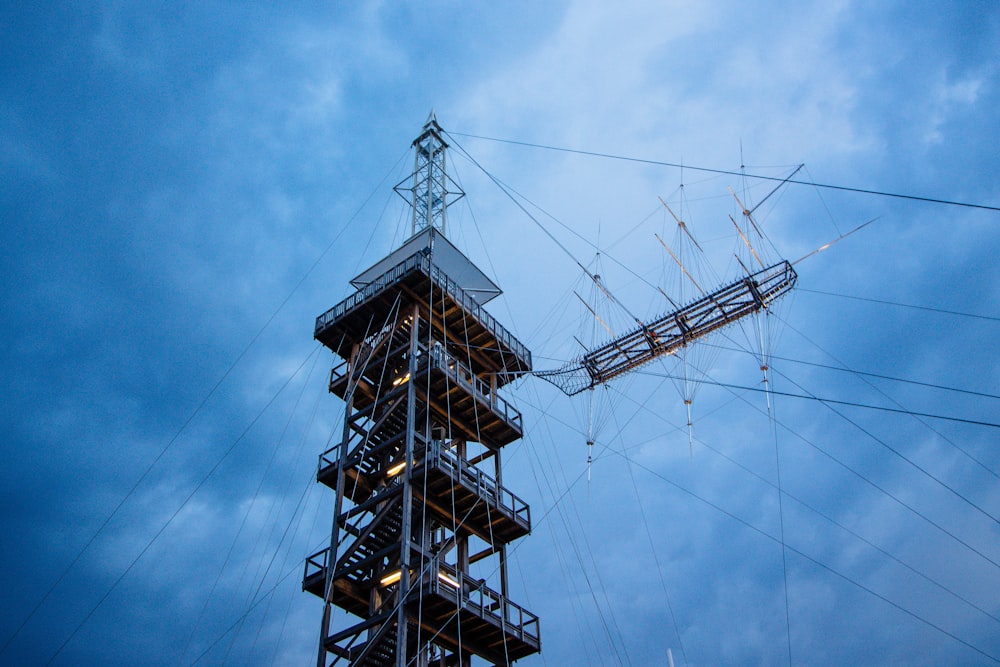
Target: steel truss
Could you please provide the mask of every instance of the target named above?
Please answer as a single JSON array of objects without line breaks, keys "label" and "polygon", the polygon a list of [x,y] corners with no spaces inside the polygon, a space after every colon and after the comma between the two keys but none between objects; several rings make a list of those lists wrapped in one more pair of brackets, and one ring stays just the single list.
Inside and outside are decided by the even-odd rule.
[{"label": "steel truss", "polygon": [[[315,337],[344,360],[331,371],[329,390],[347,403],[341,442],[321,455],[316,479],[336,491],[331,546],[307,558],[302,587],[325,600],[317,664],[390,665],[470,665],[474,655],[494,664],[507,664],[540,650],[539,618],[508,598],[506,545],[531,531],[529,505],[502,484],[501,449],[523,435],[522,415],[499,394],[504,384],[531,370],[530,352],[433,263],[433,256],[420,250],[317,319]],[[334,629],[336,608],[354,618],[342,629]],[[471,572],[472,565],[478,573],[497,574],[498,590]]]},{"label": "steel truss", "polygon": [[566,366],[552,371],[536,371],[534,374],[552,383],[569,395],[573,395],[609,381],[662,356],[672,354],[681,348],[741,318],[769,307],[772,302],[792,289],[797,279],[797,275],[789,262],[784,261],[734,281],[680,308],[590,351]]}]

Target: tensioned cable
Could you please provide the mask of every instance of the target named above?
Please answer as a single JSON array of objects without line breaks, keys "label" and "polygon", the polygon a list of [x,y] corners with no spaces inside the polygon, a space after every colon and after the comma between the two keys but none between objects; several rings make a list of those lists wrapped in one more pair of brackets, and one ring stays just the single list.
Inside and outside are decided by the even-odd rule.
[{"label": "tensioned cable", "polygon": [[[956,450],[983,470],[996,478],[1000,477],[993,469],[970,452],[936,429],[918,416],[914,416],[916,420],[950,445]],[[824,349],[803,332],[786,322],[785,325],[813,346],[838,363],[846,369],[847,365],[830,352]],[[859,379],[898,407],[903,409],[903,405],[877,386],[862,376]]]},{"label": "tensioned cable", "polygon": [[[479,501],[470,506],[457,524],[457,528],[463,528]],[[427,643],[433,642],[440,633],[446,626],[448,622],[459,611],[455,611],[445,620],[443,624],[434,635],[427,640]],[[417,576],[417,581],[423,579],[424,575],[430,572],[429,568],[433,562],[428,560],[422,567]],[[407,601],[407,598],[401,597],[395,604],[391,613],[395,614]],[[214,642],[212,646],[216,645],[222,638],[236,627],[234,623]],[[247,611],[244,616],[250,612],[259,602],[255,602]],[[199,657],[199,661],[207,652],[207,651]],[[418,658],[415,655],[411,663]],[[287,578],[287,575],[281,579]]]},{"label": "tensioned cable", "polygon": [[[826,407],[845,420],[856,428],[915,469],[929,479],[933,481],[969,506],[994,522],[1000,525],[1000,519],[990,513],[967,496],[952,487],[925,468],[918,464],[859,424],[834,408],[826,404]],[[808,391],[786,375],[775,368],[775,372],[801,390]]]},{"label": "tensioned cable", "polygon": [[[494,175],[488,172],[467,153],[465,153],[466,157],[480,169],[523,212],[551,239],[563,250],[572,261],[582,268],[584,272],[592,281],[596,282],[595,277],[592,272],[587,269],[542,225],[540,221],[529,213],[513,194],[526,202],[585,244],[608,258],[618,266],[655,291],[658,288],[633,270],[630,266],[604,251],[600,247],[566,224],[518,191]],[[647,220],[651,214],[646,216],[643,220]],[[611,301],[617,302],[613,295]],[[632,318],[636,319],[634,315],[629,314]]]},{"label": "tensioned cable", "polygon": [[[881,394],[901,408],[902,405],[874,384],[865,379],[866,376],[947,391],[963,393],[1000,400],[1000,396],[928,383],[921,382],[872,373],[854,370],[845,366],[835,366],[775,356],[772,359],[855,375],[873,389]],[[914,416],[916,419],[984,471],[995,478],[1000,479],[1000,475],[988,465],[933,427],[918,416]],[[738,348],[719,346],[719,348],[734,351],[743,351]],[[818,348],[823,350],[801,332],[796,330],[803,337]]]},{"label": "tensioned cable", "polygon": [[[309,480],[302,492],[275,550],[268,567],[269,571],[291,529],[292,533],[289,545],[293,541],[301,525],[305,513],[300,511],[317,485],[313,480]],[[273,596],[269,596],[267,605],[251,646],[249,656],[252,654],[260,638],[270,607]],[[255,596],[259,593],[269,572],[265,571],[261,578]],[[291,552],[289,547],[282,560],[282,566],[286,565]],[[283,625],[287,620],[288,610],[283,620]]]},{"label": "tensioned cable", "polygon": [[[601,649],[597,641],[597,633],[585,631],[581,621],[584,617],[584,605],[581,599],[583,594],[577,594],[576,582],[567,575],[572,569],[568,564],[568,558],[558,546],[552,531],[554,555],[558,564],[558,571],[563,579],[565,589],[574,592],[568,598],[580,638],[581,644],[588,643],[586,654],[589,662],[591,656],[600,656]],[[550,477],[543,474],[549,492],[552,497],[552,504],[547,507],[540,518],[536,515],[532,525],[533,531],[537,531],[556,507],[585,473],[581,472],[577,479],[571,484],[567,484],[565,490],[557,496]],[[523,440],[527,454],[527,462],[544,505],[545,492],[536,467],[536,456],[538,468],[542,466],[542,458],[532,451],[533,441],[529,434]],[[555,421],[571,428],[569,424],[549,414],[547,409],[536,406],[531,406],[550,419],[542,419],[539,427],[545,429],[548,434],[547,442],[554,442],[549,420]],[[601,607],[595,604],[606,635],[619,663],[622,662],[612,641]],[[540,403],[540,398],[534,385],[529,385],[528,390],[532,391]],[[511,555],[516,551],[520,543],[512,548]],[[551,406],[555,398],[547,404]]]},{"label": "tensioned cable", "polygon": [[[287,627],[293,603],[302,589],[297,590],[291,590],[288,596],[277,637],[273,639],[268,664],[273,666]],[[321,395],[317,395],[317,399],[314,403],[307,423],[302,432],[299,446],[301,451],[309,437],[319,408]],[[313,507],[311,514],[312,520],[306,535],[316,534],[319,515],[318,507]],[[308,492],[303,502],[303,513],[293,535],[293,540],[302,526],[302,522],[306,515],[312,494]],[[290,469],[285,488],[281,497],[287,497],[290,493],[293,481],[298,477],[293,469]],[[287,556],[291,551],[286,552],[286,558],[281,567],[283,571],[287,564]],[[331,427],[331,440],[337,425]],[[307,485],[310,489],[315,487],[316,483],[311,483]]]},{"label": "tensioned cable", "polygon": [[[1000,662],[1000,659],[987,653],[963,639],[928,620],[859,582],[790,545],[785,545],[789,550],[804,558],[873,596],[878,598],[915,619],[935,629],[958,642],[996,662]],[[771,540],[777,542],[777,538],[773,536],[720,506],[673,481],[635,460],[634,464],[686,494],[691,496],[719,512],[733,519],[754,531]],[[575,480],[543,515],[539,523],[559,505],[574,485],[580,481],[585,476],[585,470],[582,470]],[[612,450],[605,444],[597,458],[601,458],[608,452],[624,457],[626,455]],[[778,424],[815,448],[819,449],[795,431],[778,422]],[[865,478],[854,472],[881,492],[899,502],[893,495],[881,489]],[[539,410],[547,419],[555,417],[543,410]],[[928,520],[929,522],[950,535],[947,531]],[[574,428],[561,420],[554,418],[568,427]],[[640,403],[640,409],[649,409]],[[968,547],[977,553],[982,554],[971,547]],[[680,432],[680,427],[674,427]],[[959,543],[966,544],[959,539]],[[516,549],[520,545],[514,545]]]},{"label": "tensioned cable", "polygon": [[[505,663],[509,665],[511,661],[509,656],[506,625],[507,621],[506,614],[501,615],[501,628]],[[493,532],[493,520],[491,516],[490,507],[488,502],[484,504],[486,510],[487,522],[489,527],[490,547],[495,549],[496,538]],[[509,564],[507,561],[506,544],[500,547],[499,553],[502,557],[501,574],[505,582],[508,576],[507,568]],[[501,596],[506,599],[508,592],[502,585],[501,590]],[[500,463],[499,458],[497,458],[497,468],[499,469]],[[495,454],[496,458],[500,456],[499,451]],[[500,488],[499,481],[496,486]]]},{"label": "tensioned cable", "polygon": [[[291,515],[275,550],[275,557],[284,543],[290,529],[292,531],[288,541],[289,547],[285,551],[279,568],[283,570],[292,554],[291,545],[298,534],[305,516],[307,502],[317,485],[313,482],[306,484],[306,488],[293,509]],[[297,450],[292,460],[298,462],[305,449],[319,406],[321,398],[326,392],[326,388],[322,388],[321,392],[317,393],[307,420],[302,429]],[[281,502],[277,504],[279,514],[285,505],[285,500],[289,495],[293,484],[298,477],[295,473],[295,465],[289,469],[284,491],[280,494]],[[266,606],[251,648],[251,654],[255,649],[265,625],[264,621],[267,617],[273,598],[271,598]],[[273,541],[274,533],[273,528],[267,539],[268,543]],[[273,512],[269,512],[265,523],[269,523]],[[287,608],[282,625],[286,622],[288,613]],[[261,577],[261,582],[266,577],[267,571]],[[310,384],[307,378],[306,384]],[[296,555],[296,560],[300,557]]]},{"label": "tensioned cable", "polygon": [[[298,395],[285,423],[276,445],[271,447],[271,455],[250,502],[244,514],[225,561],[219,572],[217,580],[221,577],[227,566],[231,555],[262,490],[266,478],[277,456],[278,451],[284,442],[289,428],[309,385],[319,359],[318,354],[313,360],[309,370],[305,377]],[[270,521],[277,503],[272,499],[265,519],[262,524],[262,528],[257,534],[256,542],[250,550],[236,587],[242,586],[252,559],[256,553],[258,545],[261,545],[261,564],[266,554],[266,544],[270,544],[279,523]],[[258,590],[262,587],[273,562],[279,552],[294,518],[294,513],[290,523],[286,525],[285,530],[263,574],[259,576]],[[223,660],[223,665],[227,661],[236,639],[243,630],[242,624],[235,634]],[[271,529],[265,541],[263,527],[270,525]],[[258,563],[257,571],[258,575],[260,571],[260,563]],[[258,580],[256,575],[250,581]],[[201,623],[199,618],[195,628]],[[248,599],[254,599],[252,594]],[[260,626],[258,626],[258,636],[260,631]],[[209,600],[206,600],[206,608]]]},{"label": "tensioned cable", "polygon": [[640,326],[644,326],[642,321],[637,317],[600,282],[598,277],[591,273],[582,262],[573,255],[566,246],[562,243],[530,213],[502,182],[489,172],[456,141],[455,146],[479,169],[551,240],[596,284],[600,286],[601,290]]},{"label": "tensioned cable", "polygon": [[[257,596],[264,584],[281,550],[282,546],[285,542],[293,525],[297,525],[295,519],[301,506],[304,501],[307,494],[315,487],[315,483],[308,483],[300,497],[291,517],[285,526],[281,536],[271,555],[264,572],[257,577],[257,586],[253,593],[248,599],[252,600]],[[227,649],[226,656],[223,662],[227,660],[230,652],[237,638],[242,631],[243,627],[242,622],[234,634],[232,641]],[[258,625],[258,631],[251,648],[251,652],[256,644],[260,629],[263,624],[263,619],[260,627]],[[272,527],[277,525],[270,522],[270,511],[268,517],[265,521],[265,525],[271,523]],[[269,542],[273,536],[273,528],[271,534],[267,537]],[[262,551],[261,557],[263,561],[265,555]],[[267,612],[267,607],[265,610],[265,617]],[[291,415],[288,421],[291,422]],[[269,609],[270,601],[267,605]],[[295,403],[297,408],[298,401]],[[309,383],[307,381],[304,386]],[[286,559],[288,554],[286,551]],[[275,452],[278,450],[275,447]],[[285,436],[283,432],[282,437]],[[249,509],[247,513],[249,514]]]},{"label": "tensioned cable", "polygon": [[[776,402],[769,400],[768,419],[773,438],[778,499],[779,517],[779,529],[783,582],[784,604],[787,649],[788,655],[789,667],[793,665],[793,661],[789,601],[787,555],[787,544],[785,534],[785,523],[781,469],[781,463],[777,424],[776,407]],[[773,385],[765,385],[769,399],[773,395]]]},{"label": "tensioned cable", "polygon": [[[907,412],[912,414],[912,411],[904,411],[906,410],[900,412]],[[816,397],[811,397],[814,398]],[[945,203],[947,203],[946,201]],[[872,407],[874,407],[873,405]],[[815,184],[814,183],[814,185],[815,185]],[[536,222],[537,222],[537,221],[536,220]],[[932,415],[932,417],[933,417],[933,416]]]},{"label": "tensioned cable", "polygon": [[46,663],[47,666],[52,663],[110,595],[172,523],[184,508],[229,455],[243,439],[284,390],[298,374],[313,355],[317,353],[321,346],[317,345],[313,349],[259,412],[250,423],[216,462],[208,472],[183,501],[137,555],[117,578],[59,647]]},{"label": "tensioned cable", "polygon": [[[912,611],[856,580],[823,563],[793,546],[785,544],[787,549],[806,559],[825,570],[890,605],[898,610],[936,630],[989,659],[1000,664],[1000,657],[996,657],[977,647],[953,633]],[[636,465],[675,488],[733,519],[748,528],[773,541],[779,541],[775,537],[713,502],[700,496],[639,462],[635,462]],[[610,450],[621,457],[622,454]]]},{"label": "tensioned cable", "polygon": [[[940,631],[944,634],[978,652],[1000,663],[1000,660],[986,653],[962,639],[913,612],[905,608],[855,580],[822,563],[816,559],[789,545],[786,545],[788,549],[807,559],[839,577],[900,610],[914,618]],[[642,464],[636,462],[636,465],[680,490],[703,502],[712,508],[738,521],[747,527],[777,543],[778,539],[712,502],[685,488]],[[625,454],[609,450],[620,456],[625,456]],[[605,448],[603,455],[609,448]]]},{"label": "tensioned cable", "polygon": [[247,610],[238,618],[209,646],[190,664],[192,667],[201,661],[220,642],[244,620],[263,600],[273,594],[281,584],[293,574],[299,571],[299,566],[297,565],[290,569],[279,579],[275,583],[262,597],[253,602]]},{"label": "tensioned cable", "polygon": [[[770,359],[846,373],[859,376],[871,377],[896,382],[915,385],[935,389],[1000,400],[1000,395],[959,388],[870,372],[861,371],[843,366],[836,366],[772,355]],[[716,347],[722,350],[744,352],[744,348],[723,346],[704,341],[698,341],[700,345]],[[554,359],[552,361],[558,362],[562,360]]]},{"label": "tensioned cable", "polygon": [[[493,534],[493,525],[489,515],[489,503],[486,503],[487,519],[490,531],[490,548],[502,552],[502,561],[497,568],[503,568],[502,575],[506,580],[507,570],[506,545],[502,545],[500,550],[497,550]],[[469,324],[467,317],[462,317],[462,331],[466,356],[466,362],[470,370],[473,368],[468,328]],[[509,665],[509,660],[506,629],[502,625],[507,621],[504,614],[501,618],[503,645],[505,660]],[[476,438],[477,442],[482,442],[479,409],[474,409],[474,415]],[[499,449],[494,453],[496,468],[500,470],[500,453]],[[444,312],[442,312],[442,327],[446,326]],[[447,395],[449,404],[449,420],[450,418],[450,391]],[[444,305],[444,295],[442,295],[442,308]],[[499,478],[495,483],[500,487]],[[502,595],[506,595],[507,591],[503,591]],[[477,382],[474,378],[473,383]],[[457,608],[456,612],[461,611]]]},{"label": "tensioned cable", "polygon": [[[454,435],[452,430],[451,393],[451,377],[445,372],[446,419],[447,423],[447,435],[450,445],[454,449]],[[451,531],[458,549],[458,537],[457,510],[455,498],[455,485],[451,485],[450,489],[451,509]],[[430,287],[428,327],[428,350],[432,349],[430,341],[433,333],[435,312],[433,292],[434,282],[430,280]],[[441,289],[440,294],[441,304],[440,317],[442,336],[447,342],[448,336],[446,293]],[[464,648],[462,634],[462,623],[456,623],[458,660],[460,664],[464,661]],[[427,374],[426,396],[430,397],[430,389],[431,369]],[[423,596],[423,586],[421,590],[418,613],[422,614]],[[460,611],[461,595],[456,597],[456,612]],[[425,499],[426,497],[427,473],[423,477]],[[418,623],[418,638],[422,627],[422,623]],[[427,413],[429,421],[430,411],[428,399]],[[426,514],[426,503],[422,503],[422,509]],[[470,515],[475,504],[467,510]],[[463,445],[467,448],[467,440]],[[466,540],[466,550],[469,544]],[[429,364],[434,362],[429,359]]]},{"label": "tensioned cable", "polygon": [[554,151],[668,167],[680,168],[703,172],[772,181],[783,181],[791,184],[804,185],[820,188],[893,198],[1000,212],[1000,206],[955,201],[923,196],[905,194],[847,186],[820,183],[747,173],[738,171],[696,166],[657,160],[646,159],[585,150],[567,148],[458,132],[449,132],[448,134],[496,142]]},{"label": "tensioned cable", "polygon": [[[623,634],[618,624],[614,609],[608,597],[606,588],[601,578],[599,569],[596,569],[596,562],[585,530],[583,530],[583,523],[580,517],[579,512],[575,503],[570,505],[577,522],[581,529],[580,533],[591,561],[595,567],[595,576],[599,585],[614,626],[617,631],[625,656],[626,661],[631,665],[631,660]],[[576,553],[577,558],[580,563],[582,572],[587,582],[588,586],[592,586],[586,571],[583,567],[583,561],[579,551],[579,547],[569,531],[569,524],[558,505],[560,505],[562,500],[566,497],[566,492],[558,499],[556,507],[558,514],[563,521],[568,535],[570,544]],[[619,425],[619,429],[626,427],[638,416],[640,409],[638,408],[625,420],[624,425]],[[601,614],[603,622],[603,613],[598,604],[598,612]],[[539,410],[548,417],[552,417],[544,410]],[[617,655],[617,650],[611,642],[619,661],[622,659]],[[595,606],[597,601],[592,589],[590,594],[594,596]],[[555,441],[550,434],[548,441],[553,442]],[[611,445],[605,444],[602,448],[607,449]],[[608,635],[610,640],[612,636],[609,631]],[[600,450],[597,457],[600,458]],[[555,496],[554,491],[551,495]]]},{"label": "tensioned cable", "polygon": [[[758,392],[769,392],[774,395],[816,401],[822,403],[834,404],[914,416],[968,424],[992,428],[1000,428],[1000,423],[969,419],[946,415],[926,413],[905,409],[880,406],[811,395],[777,391],[756,387],[745,386],[704,379],[703,383],[726,388]],[[634,373],[677,380],[684,379],[673,375],[660,373],[643,369],[636,369]]]},{"label": "tensioned cable", "polygon": [[[423,443],[423,460],[426,467],[428,449],[433,446],[433,434],[431,428],[431,387],[434,359],[432,359],[435,308],[434,281],[430,280],[428,284],[427,304],[428,303],[426,354],[427,371],[424,379],[423,432],[429,439]],[[417,645],[422,647],[424,600],[425,586],[420,585],[418,589],[417,611],[418,615],[417,632]],[[445,373],[445,397],[448,426],[448,435],[451,436],[451,404],[450,377]],[[450,484],[452,534],[455,538],[456,548],[458,543],[456,522],[455,485]],[[440,289],[442,338],[447,342],[446,301],[446,292]],[[458,656],[461,664],[463,656],[462,623],[457,623]],[[429,474],[426,469],[421,478],[421,497],[426,500]],[[416,451],[408,462],[408,467],[405,474],[410,476],[411,491],[412,495],[412,475],[416,466]],[[427,502],[419,503],[421,512],[420,525],[427,527]],[[419,320],[415,318],[412,326],[417,327],[416,337],[419,338]],[[461,592],[456,598],[456,610],[461,604]],[[432,531],[422,530],[423,536],[432,535]],[[419,398],[415,394],[414,400],[419,406]],[[419,419],[415,406],[414,413],[415,419]],[[403,545],[402,549],[410,549],[409,545]],[[411,427],[416,432],[416,422]],[[418,378],[412,378],[411,382],[416,382]],[[414,436],[414,447],[417,440]],[[420,544],[424,544],[423,537]]]},{"label": "tensioned cable", "polygon": [[[551,504],[542,515],[533,521],[533,529],[537,530],[553,511],[559,519],[566,533],[568,541],[579,564],[579,570],[588,589],[609,647],[619,665],[624,664],[604,611],[597,598],[579,549],[573,537],[569,522],[561,506],[563,501],[575,485],[584,477],[586,470],[582,471],[572,483],[567,480],[564,491],[558,494],[553,484],[554,475],[547,475],[543,469],[540,477],[536,466],[536,459],[538,468],[542,468],[543,458],[537,454],[528,456],[528,463],[540,495],[544,495],[543,489],[547,488],[552,500]],[[547,442],[555,442],[546,419],[541,423],[548,432]],[[524,439],[530,452],[534,449],[533,438],[527,435]],[[562,553],[553,536],[555,551],[561,561]],[[594,631],[587,635],[599,650]],[[541,414],[551,417],[546,410],[534,406]],[[564,575],[569,568],[559,568]],[[520,547],[521,543],[514,545],[513,551]],[[562,469],[552,466],[557,471]]]},{"label": "tensioned cable", "polygon": [[[358,379],[362,378],[375,356],[378,347],[384,344],[386,348],[382,361],[382,366],[379,377],[385,378],[388,364],[392,351],[393,340],[401,327],[399,319],[402,312],[401,293],[397,293],[392,305],[380,329],[375,334],[371,332],[374,315],[369,320],[362,341],[368,340],[370,336],[377,336],[379,332],[384,332],[385,340],[375,345],[371,346],[365,351],[363,360],[360,352],[353,364],[347,363],[348,382],[352,381],[356,372]],[[376,412],[379,406],[379,399],[382,393],[382,383],[378,383],[371,409],[371,414],[365,417],[373,422],[376,421]],[[369,429],[366,433],[358,449],[362,460],[370,443],[371,433]],[[353,496],[359,483],[359,478],[355,477],[352,483],[350,495]],[[361,414],[363,410],[357,410],[355,414]],[[345,421],[345,433],[347,433],[347,426]],[[390,317],[393,322],[389,325]],[[345,442],[344,447],[349,448]],[[415,322],[410,324],[415,327]]]},{"label": "tensioned cable", "polygon": [[[204,616],[234,552],[239,539],[262,488],[267,475],[274,461],[279,447],[282,442],[304,393],[319,357],[314,359],[295,404],[295,408],[289,413],[289,417],[278,440],[278,445],[272,448],[271,456],[254,492],[252,499],[243,515],[239,526],[216,576],[184,646],[181,655],[182,662],[187,654],[189,647]],[[267,517],[270,518],[270,511]]]},{"label": "tensioned cable", "polygon": [[681,650],[683,663],[687,666],[687,658],[682,637],[677,622],[673,607],[663,574],[663,568],[657,555],[645,510],[643,506],[642,499],[633,471],[631,457],[627,456],[624,442],[622,438],[622,428],[618,423],[617,418],[614,419],[619,441],[620,440],[630,479],[636,498],[636,502],[657,571],[658,576],[664,595],[672,626]]},{"label": "tensioned cable", "polygon": [[885,305],[916,309],[956,316],[980,319],[991,321],[1000,322],[1000,317],[989,316],[977,314],[960,312],[932,307],[909,304],[858,296],[848,295],[798,287],[797,291],[823,295],[869,302]]},{"label": "tensioned cable", "polygon": [[[955,420],[960,421],[970,421],[968,420],[959,420],[958,418],[948,417],[944,417],[937,415],[922,415],[924,416],[935,417]],[[889,407],[888,411],[903,412],[916,415],[920,414],[913,411],[901,410],[894,410]],[[869,407],[877,409],[882,409],[877,406],[860,406],[863,407]],[[997,425],[982,423],[986,425],[996,426]],[[805,398],[817,398],[815,397],[802,397]],[[848,402],[841,402],[846,404]],[[755,390],[757,388],[751,388]]]},{"label": "tensioned cable", "polygon": [[[1000,624],[1000,618],[911,565],[900,559],[862,535],[841,523],[834,518],[784,489],[780,489],[782,494],[882,554],[939,589]],[[722,451],[699,439],[700,445],[767,486],[778,489],[774,483]],[[683,432],[682,428],[671,423],[647,406],[639,404],[645,412],[660,419],[679,433]],[[655,436],[643,441],[639,441],[628,447],[623,447],[623,453],[656,440],[660,436]],[[723,409],[721,405],[717,410]],[[634,399],[630,400],[638,404]],[[804,439],[800,434],[799,438]]]},{"label": "tensioned cable", "polygon": [[[954,540],[961,545],[1000,570],[1000,563],[958,536],[930,517],[905,502],[897,496],[873,481],[860,472],[849,466],[803,436],[795,430],[783,423],[776,421],[777,424],[796,437],[881,493]],[[757,407],[749,403],[744,396],[740,395],[739,398],[759,411]],[[752,391],[756,388],[739,388],[746,391]],[[847,422],[852,423],[848,418],[842,416]],[[730,391],[734,391],[732,387],[728,387]],[[723,383],[719,386],[727,387]]]},{"label": "tensioned cable", "polygon": [[371,200],[408,152],[408,149],[369,194],[312,264],[233,361],[168,442],[157,455],[110,513],[47,590],[20,624],[0,648],[0,657],[8,649],[10,645],[70,572],[145,480],[160,461],[172,447],[221,386],[280,313],[299,289]]},{"label": "tensioned cable", "polygon": [[[792,428],[780,422],[776,421],[778,425],[816,450],[887,497],[893,500],[929,524],[942,532],[995,567],[1000,568],[1000,563],[959,537],[937,522],[908,504],[886,489],[880,486],[864,475],[849,466],[804,437]],[[717,386],[725,388],[734,393],[738,389],[744,392],[751,391],[764,391],[763,389],[752,387],[742,387],[725,383],[711,382]],[[760,411],[758,407],[749,403],[744,396],[739,395],[740,400],[748,403],[754,409]],[[843,419],[853,424],[847,417],[840,415]],[[811,398],[805,396],[793,395],[800,398]],[[656,378],[658,374],[648,373]],[[781,392],[774,392],[781,396]]]},{"label": "tensioned cable", "polygon": [[[558,500],[561,500],[567,494],[573,486],[583,478],[584,473],[583,472],[570,484],[557,501],[551,508],[543,514],[541,518],[536,522],[536,526],[544,520],[553,509],[558,509]],[[434,635],[428,639],[428,642],[432,642],[446,626],[447,624],[459,612],[455,611],[450,613],[448,617],[443,620],[442,625]],[[514,545],[509,555],[512,555],[515,550],[525,542],[520,542]],[[612,640],[612,650],[614,650],[618,659],[619,663],[621,663],[620,656],[617,656],[617,649]],[[492,574],[496,574],[499,568],[497,565]],[[585,569],[583,571],[584,577],[587,577]],[[592,586],[591,588],[591,594],[594,595]],[[601,614],[602,620],[603,622],[603,614]],[[611,639],[609,630],[609,640]],[[411,660],[409,664],[413,662],[413,660]],[[595,599],[595,605],[596,603],[596,597]],[[606,631],[607,627],[605,627]]]},{"label": "tensioned cable", "polygon": [[[308,508],[308,503],[317,485],[313,482],[306,484],[306,488],[292,512],[292,520],[296,525],[289,543],[293,543],[301,528]],[[304,450],[317,415],[324,391],[317,394],[306,423],[301,431],[298,448],[294,460],[298,460]],[[293,595],[289,595],[278,636],[273,642],[274,648],[271,652],[270,664],[274,664],[274,658],[280,645],[291,611],[291,607],[294,596],[294,590]],[[284,490],[281,494],[282,499],[289,497],[293,485],[298,478],[294,466],[289,469]],[[319,513],[315,509],[312,513],[312,526],[309,535],[316,533],[316,523]],[[280,568],[284,570],[292,553],[291,547],[286,552]],[[258,637],[263,627],[263,621],[258,628]],[[269,600],[265,615],[269,610],[271,602]]]}]

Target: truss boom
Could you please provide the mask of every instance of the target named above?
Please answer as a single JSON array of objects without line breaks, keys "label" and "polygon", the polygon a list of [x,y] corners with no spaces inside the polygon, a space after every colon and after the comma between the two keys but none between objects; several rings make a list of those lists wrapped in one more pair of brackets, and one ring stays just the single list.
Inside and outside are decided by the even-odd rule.
[{"label": "truss boom", "polygon": [[692,342],[745,316],[766,308],[776,299],[792,289],[797,279],[797,275],[789,262],[784,261],[732,282],[648,324],[643,325],[589,352],[563,368],[551,371],[537,371],[536,375],[554,384],[570,396],[607,382],[664,355],[672,354]]}]

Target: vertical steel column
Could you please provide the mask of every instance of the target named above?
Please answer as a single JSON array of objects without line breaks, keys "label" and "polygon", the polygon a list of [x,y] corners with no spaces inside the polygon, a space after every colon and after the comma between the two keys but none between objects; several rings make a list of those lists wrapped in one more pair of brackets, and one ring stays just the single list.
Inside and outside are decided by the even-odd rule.
[{"label": "vertical steel column", "polygon": [[[499,556],[499,570],[501,585],[501,594],[504,599],[509,599],[507,563],[507,555],[506,544],[502,544],[498,550]],[[502,477],[501,454],[499,449],[494,453],[495,473],[497,488],[502,488]]]},{"label": "vertical steel column", "polygon": [[[418,366],[418,333],[420,318],[419,306],[414,303],[410,316],[411,320],[410,339],[408,349],[408,367],[409,379],[407,390],[407,404],[404,467],[401,530],[401,540],[400,575],[398,594],[399,598],[397,613],[396,662],[397,667],[406,667],[407,663],[406,651],[407,645],[407,614],[405,602],[409,592],[411,581],[410,567],[413,503],[412,491],[416,422],[416,382]],[[421,574],[417,572],[418,579]]]},{"label": "vertical steel column", "polygon": [[325,667],[327,654],[325,645],[326,639],[330,634],[330,627],[332,604],[333,577],[339,546],[340,529],[339,518],[343,510],[344,484],[344,472],[349,451],[350,421],[352,415],[354,399],[355,378],[361,376],[356,367],[358,362],[360,343],[354,343],[347,368],[348,386],[345,402],[343,432],[340,447],[333,518],[331,530],[330,548],[328,552],[324,586],[324,606],[316,667]]}]

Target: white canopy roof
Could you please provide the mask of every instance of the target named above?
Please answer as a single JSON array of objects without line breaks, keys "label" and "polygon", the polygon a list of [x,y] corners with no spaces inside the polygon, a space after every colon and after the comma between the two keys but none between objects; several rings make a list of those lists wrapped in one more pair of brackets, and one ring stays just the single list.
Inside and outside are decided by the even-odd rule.
[{"label": "white canopy roof", "polygon": [[420,251],[429,249],[432,263],[480,303],[485,303],[502,293],[499,287],[494,283],[460,251],[437,230],[428,226],[409,239],[399,248],[353,279],[350,283],[357,289],[363,288],[401,262]]}]

